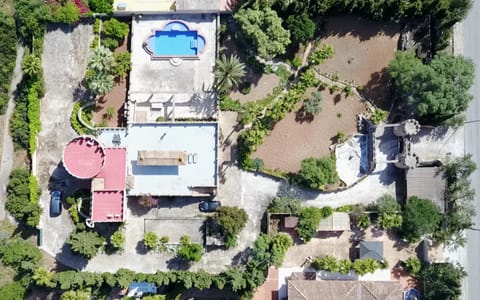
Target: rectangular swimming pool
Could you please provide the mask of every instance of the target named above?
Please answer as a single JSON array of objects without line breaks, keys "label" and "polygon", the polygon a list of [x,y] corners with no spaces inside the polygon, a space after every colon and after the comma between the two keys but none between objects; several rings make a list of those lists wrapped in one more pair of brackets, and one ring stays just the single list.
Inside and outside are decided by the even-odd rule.
[{"label": "rectangular swimming pool", "polygon": [[157,31],[155,34],[153,48],[156,56],[198,56],[197,32],[191,31]]}]

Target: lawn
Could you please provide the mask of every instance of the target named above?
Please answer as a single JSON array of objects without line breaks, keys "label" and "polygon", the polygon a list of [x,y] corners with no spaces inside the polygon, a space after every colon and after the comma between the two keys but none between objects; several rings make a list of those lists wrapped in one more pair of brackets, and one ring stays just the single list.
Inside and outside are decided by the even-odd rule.
[{"label": "lawn", "polygon": [[327,19],[325,25],[325,37],[321,40],[321,44],[326,43],[334,47],[335,53],[333,57],[317,67],[317,70],[321,73],[325,73],[330,75],[337,74],[341,80],[353,82],[358,86],[363,86],[363,93],[381,108],[386,109],[390,108],[388,79],[385,70],[389,63],[394,57],[397,50],[399,35],[399,26],[394,24],[388,24],[364,20],[358,18],[345,16],[332,18]]},{"label": "lawn", "polygon": [[[344,93],[336,93],[332,94],[327,90],[321,91],[323,98],[321,105],[322,111],[311,120],[305,120],[299,117],[301,113],[301,104],[297,110],[290,113],[283,119],[276,124],[270,135],[266,137],[264,141],[251,156],[253,159],[258,157],[264,161],[265,167],[272,170],[276,169],[289,172],[296,172],[300,170],[302,160],[309,157],[321,157],[330,154],[330,147],[336,140],[337,131],[343,131],[347,137],[357,132],[356,123],[356,116],[360,113],[366,113],[366,109],[360,98],[356,96],[350,96],[346,98]],[[312,88],[307,91],[306,96],[316,89]]]}]

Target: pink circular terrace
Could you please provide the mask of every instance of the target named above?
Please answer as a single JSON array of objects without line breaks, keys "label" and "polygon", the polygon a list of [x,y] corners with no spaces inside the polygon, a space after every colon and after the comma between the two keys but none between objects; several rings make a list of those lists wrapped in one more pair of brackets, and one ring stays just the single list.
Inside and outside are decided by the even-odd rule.
[{"label": "pink circular terrace", "polygon": [[105,163],[105,152],[103,148],[97,140],[91,137],[78,137],[71,140],[64,149],[63,158],[63,164],[67,171],[73,176],[82,179],[87,179],[92,178],[98,174],[102,169]]}]

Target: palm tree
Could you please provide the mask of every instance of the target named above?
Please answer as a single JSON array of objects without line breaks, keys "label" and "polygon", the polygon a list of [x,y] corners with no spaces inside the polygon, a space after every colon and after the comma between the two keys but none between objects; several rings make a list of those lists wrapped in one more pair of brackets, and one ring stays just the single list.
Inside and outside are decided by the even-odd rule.
[{"label": "palm tree", "polygon": [[90,91],[97,95],[103,95],[110,91],[113,86],[114,81],[114,77],[111,75],[100,73],[99,73],[87,78],[87,84]]},{"label": "palm tree", "polygon": [[91,53],[90,52],[89,60],[88,64],[89,68],[94,70],[97,72],[104,72],[109,73],[113,66],[114,66],[115,62],[112,52],[107,48],[103,46],[99,46],[99,47],[93,49]]},{"label": "palm tree", "polygon": [[235,55],[233,55],[228,58],[224,54],[219,58],[217,59],[216,64],[214,68],[215,82],[215,87],[220,93],[225,93],[238,86],[241,80],[246,74],[245,69],[245,65],[240,62],[239,58]]},{"label": "palm tree", "polygon": [[39,74],[42,70],[41,61],[39,57],[34,54],[29,54],[24,57],[24,58],[22,62],[22,71],[27,75],[31,77],[32,77]]}]

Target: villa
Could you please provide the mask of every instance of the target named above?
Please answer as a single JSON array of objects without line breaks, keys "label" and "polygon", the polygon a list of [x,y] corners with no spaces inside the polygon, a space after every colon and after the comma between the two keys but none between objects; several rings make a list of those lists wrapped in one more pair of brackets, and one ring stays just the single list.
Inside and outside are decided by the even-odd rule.
[{"label": "villa", "polygon": [[131,35],[131,70],[129,78],[128,99],[124,107],[124,117],[128,126],[121,128],[99,128],[95,137],[85,136],[75,138],[66,145],[63,160],[66,170],[72,175],[81,179],[90,179],[92,196],[91,215],[86,224],[92,227],[99,222],[124,222],[127,197],[157,197],[161,196],[212,197],[216,194],[217,176],[218,113],[216,95],[213,89],[214,77],[212,73],[215,62],[217,47],[216,38],[218,14],[150,15],[133,17]]}]

